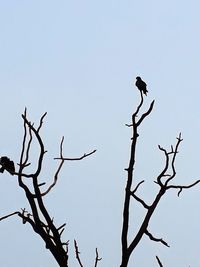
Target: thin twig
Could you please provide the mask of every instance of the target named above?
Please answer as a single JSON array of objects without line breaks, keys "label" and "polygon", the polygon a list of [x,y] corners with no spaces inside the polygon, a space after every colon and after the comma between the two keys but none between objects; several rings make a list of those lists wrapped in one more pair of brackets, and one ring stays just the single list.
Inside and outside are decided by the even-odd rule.
[{"label": "thin twig", "polygon": [[139,126],[145,118],[146,117],[150,114],[153,108],[154,104],[155,101],[153,100],[150,105],[148,110],[146,111],[148,112],[143,113],[141,117],[137,123],[137,126]]},{"label": "thin twig", "polygon": [[198,180],[189,185],[170,185],[165,188],[168,189],[179,189],[178,196],[179,196],[183,189],[187,189],[192,187],[198,184],[199,182],[200,184],[200,180]]},{"label": "thin twig", "polygon": [[166,171],[168,170],[169,164],[169,155],[166,150],[167,149],[165,149],[159,145],[158,144],[159,151],[160,149],[163,153],[164,151],[165,157],[165,165],[163,169],[159,175],[158,174],[157,180],[158,184],[162,187],[163,185],[161,181],[161,178],[165,176]]},{"label": "thin twig", "polygon": [[178,138],[177,136],[177,140],[178,140],[176,144],[174,151],[172,147],[172,152],[173,154],[171,166],[172,166],[172,173],[171,177],[170,177],[166,180],[165,185],[167,186],[168,184],[176,175],[175,163],[177,152],[178,154],[178,148],[180,144],[183,140],[181,137],[181,133],[180,133]]},{"label": "thin twig", "polygon": [[97,247],[95,250],[96,254],[95,263],[94,267],[97,267],[98,262],[103,259],[101,258],[99,258],[98,251]]},{"label": "thin twig", "polygon": [[158,260],[159,267],[164,267],[161,262],[158,256],[156,256],[157,262]]},{"label": "thin twig", "polygon": [[80,266],[83,267],[83,265],[79,256],[80,252],[79,252],[77,243],[75,239],[74,240],[74,244],[75,250],[76,258]]},{"label": "thin twig", "polygon": [[40,119],[39,128],[38,126],[37,132],[39,133],[40,130],[42,126],[44,118],[47,114],[47,112],[45,112]]},{"label": "thin twig", "polygon": [[19,215],[20,213],[21,212],[17,211],[15,212],[14,212],[2,217],[0,217],[0,221],[1,221],[8,218],[9,217],[10,217],[14,215]]},{"label": "thin twig", "polygon": [[160,242],[164,245],[168,247],[171,247],[166,243],[168,242],[166,242],[161,238],[155,238],[146,228],[145,234],[152,240],[156,242]]},{"label": "thin twig", "polygon": [[141,184],[145,182],[143,179],[142,181],[138,183],[134,190],[132,192],[133,194],[136,193],[136,192]]},{"label": "thin twig", "polygon": [[151,207],[145,203],[145,201],[140,198],[132,192],[131,193],[131,194],[136,200],[142,204],[144,208],[148,209]]},{"label": "thin twig", "polygon": [[74,161],[82,160],[82,159],[91,155],[97,151],[95,150],[91,151],[93,152],[87,153],[86,153],[82,156],[77,158],[73,158],[59,157],[54,158],[55,160]]}]

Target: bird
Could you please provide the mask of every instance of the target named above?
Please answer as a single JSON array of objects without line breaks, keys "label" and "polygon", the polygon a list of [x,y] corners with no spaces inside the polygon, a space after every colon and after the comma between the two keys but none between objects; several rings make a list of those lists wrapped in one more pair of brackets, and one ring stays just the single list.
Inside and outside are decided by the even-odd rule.
[{"label": "bird", "polygon": [[3,155],[0,159],[0,165],[2,165],[1,169],[0,167],[0,172],[2,173],[5,171],[3,170],[7,170],[11,175],[14,175],[15,171],[15,167],[14,162],[9,159],[8,157],[4,156]]},{"label": "bird", "polygon": [[148,90],[147,90],[146,86],[147,87],[146,83],[140,78],[142,77],[137,76],[136,79],[136,83],[135,84],[136,86],[140,91],[141,92],[146,95],[147,95]]}]

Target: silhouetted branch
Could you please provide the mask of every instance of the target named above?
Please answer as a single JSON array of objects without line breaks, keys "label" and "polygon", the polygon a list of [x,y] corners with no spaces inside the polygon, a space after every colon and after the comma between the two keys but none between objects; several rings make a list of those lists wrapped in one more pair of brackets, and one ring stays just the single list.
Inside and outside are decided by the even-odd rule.
[{"label": "silhouetted branch", "polygon": [[167,241],[166,243],[163,239],[159,238],[155,238],[146,228],[145,234],[152,240],[156,242],[160,242],[164,245],[168,247],[170,247],[167,243]]},{"label": "silhouetted branch", "polygon": [[[39,133],[42,126],[44,117],[45,117],[46,113],[42,116],[40,120],[39,127],[36,129],[32,123],[27,120],[26,109],[22,116],[24,123],[24,135],[22,144],[22,148],[19,167],[19,173],[15,173],[18,177],[19,186],[23,188],[25,192],[32,211],[32,215],[24,210],[18,214],[22,219],[24,223],[29,222],[36,233],[39,234],[46,244],[46,248],[50,250],[60,267],[68,267],[68,258],[67,251],[64,250],[65,243],[61,242],[61,235],[64,229],[64,224],[57,229],[46,208],[43,202],[42,195],[40,188],[45,183],[39,183],[38,180],[42,167],[43,160],[45,152],[43,141]],[[30,148],[34,136],[39,145],[40,150],[37,164],[37,168],[35,172],[31,174],[22,173],[22,171],[27,164]],[[23,182],[22,177],[30,178],[32,180],[32,184],[34,191],[34,195],[30,190],[27,185]],[[33,220],[29,217],[33,216]]]},{"label": "silhouetted branch", "polygon": [[14,212],[2,217],[0,217],[0,221],[1,221],[15,215],[19,215],[19,213],[21,212],[18,211]]},{"label": "silhouetted branch", "polygon": [[98,262],[103,259],[101,258],[99,258],[98,251],[97,247],[95,250],[96,254],[95,263],[94,267],[97,267]]},{"label": "silhouetted branch", "polygon": [[171,177],[170,177],[166,180],[165,185],[169,185],[168,184],[176,175],[175,163],[177,152],[178,154],[178,148],[180,144],[183,140],[182,138],[181,140],[181,133],[180,133],[178,138],[177,136],[177,140],[178,140],[176,144],[174,151],[172,146],[172,150],[171,153],[173,154],[171,166],[172,168],[172,173]]},{"label": "silhouetted branch", "polygon": [[91,152],[86,154],[86,152],[83,156],[76,158],[65,158],[63,155],[63,148],[64,138],[63,136],[60,144],[60,157],[56,158],[53,159],[57,159],[61,160],[61,161],[56,172],[54,176],[54,180],[53,182],[48,188],[45,192],[41,193],[42,196],[44,196],[50,192],[52,188],[56,185],[58,178],[58,176],[63,165],[65,160],[68,161],[66,160],[72,161],[81,160],[91,155],[97,151],[95,150],[94,150]]},{"label": "silhouetted branch", "polygon": [[127,267],[130,255],[131,255],[132,251],[139,241],[144,233],[144,229],[146,229],[146,222],[148,225],[147,218],[141,230],[137,236],[138,237],[134,239],[128,247],[128,237],[129,219],[129,215],[130,199],[131,195],[141,203],[144,207],[148,209],[148,211],[150,210],[148,205],[141,199],[134,194],[137,190],[139,186],[143,183],[143,181],[138,184],[135,189],[131,192],[131,189],[133,181],[133,171],[135,163],[135,155],[136,149],[137,139],[139,135],[138,132],[138,128],[144,119],[150,114],[152,110],[154,105],[154,101],[150,104],[149,108],[146,112],[142,114],[138,121],[136,123],[136,118],[143,104],[143,96],[141,91],[140,93],[141,99],[139,104],[136,109],[136,110],[132,115],[132,124],[126,126],[132,126],[133,135],[131,139],[131,149],[130,156],[129,165],[127,169],[124,169],[128,172],[128,176],[125,191],[125,196],[123,214],[123,221],[121,238],[122,248],[122,259],[120,267]]},{"label": "silhouetted branch", "polygon": [[40,130],[42,126],[44,118],[47,114],[47,112],[45,112],[40,119],[39,128],[38,126],[37,132],[39,133]]},{"label": "silhouetted branch", "polygon": [[62,160],[66,161],[64,160],[69,161],[76,161],[84,159],[84,158],[89,156],[96,152],[96,150],[91,151],[93,152],[87,153],[86,153],[82,156],[77,158],[73,158],[59,157],[53,158],[55,159]]},{"label": "silhouetted branch", "polygon": [[58,178],[58,176],[62,167],[64,163],[63,156],[63,149],[64,137],[62,137],[60,145],[60,157],[61,161],[56,172],[54,176],[54,180],[52,184],[50,185],[46,191],[41,194],[43,196],[44,196],[50,192],[52,188],[56,185]]},{"label": "silhouetted branch", "polygon": [[[43,159],[44,155],[46,152],[44,148],[44,145],[41,137],[38,130],[36,130],[34,126],[27,120],[26,115],[25,117],[22,113],[22,119],[23,117],[24,121],[26,124],[33,132],[39,144],[40,148],[40,152],[38,160],[38,164],[36,172],[32,175],[36,177],[40,174],[42,166]],[[42,121],[44,117],[47,114],[44,114],[41,119],[39,124],[42,125]],[[40,125],[39,127],[38,129],[40,129],[41,126]]]},{"label": "silhouetted branch", "polygon": [[154,100],[153,100],[150,105],[149,110],[148,108],[147,112],[143,113],[141,117],[137,123],[137,126],[139,126],[145,118],[146,117],[150,114],[153,108],[154,104]]},{"label": "silhouetted branch", "polygon": [[145,201],[140,198],[132,192],[131,193],[131,194],[136,200],[142,204],[144,208],[148,209],[151,207],[145,203]]},{"label": "silhouetted branch", "polygon": [[79,255],[80,253],[78,249],[78,246],[76,240],[74,240],[74,244],[75,250],[76,258],[80,266],[83,267],[83,264],[82,263]]},{"label": "silhouetted branch", "polygon": [[138,183],[134,190],[132,192],[133,194],[136,193],[136,192],[141,184],[145,182],[143,179],[142,181]]},{"label": "silhouetted branch", "polygon": [[158,256],[156,256],[157,261],[159,265],[159,267],[164,267],[161,262]]},{"label": "silhouetted branch", "polygon": [[170,185],[165,188],[168,189],[172,189],[170,188],[175,189],[179,189],[178,196],[179,196],[183,189],[187,189],[192,187],[198,184],[199,182],[200,184],[200,180],[198,180],[189,185]]},{"label": "silhouetted branch", "polygon": [[160,186],[164,186],[163,185],[161,181],[161,178],[165,176],[166,174],[167,169],[168,171],[169,163],[169,155],[166,150],[167,149],[165,149],[159,145],[158,146],[159,150],[163,151],[165,155],[165,165],[163,169],[159,175],[158,174],[157,181]]},{"label": "silhouetted branch", "polygon": [[23,161],[23,166],[26,167],[30,165],[31,164],[26,162],[28,162],[30,149],[32,140],[32,132],[30,128],[29,129],[29,140],[27,146],[26,152],[26,156],[24,162]]}]

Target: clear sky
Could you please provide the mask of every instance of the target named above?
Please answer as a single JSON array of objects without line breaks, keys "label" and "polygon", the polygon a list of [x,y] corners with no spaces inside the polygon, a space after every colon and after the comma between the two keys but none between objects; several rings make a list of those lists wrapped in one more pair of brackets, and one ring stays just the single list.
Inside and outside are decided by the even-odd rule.
[{"label": "clear sky", "polygon": [[[93,266],[96,246],[103,259],[98,266],[110,267],[119,266],[121,254],[121,246],[120,242],[122,209],[126,176],[124,169],[128,165],[131,130],[124,125],[130,122],[131,115],[139,100],[138,92],[134,85],[136,75],[140,75],[148,85],[149,94],[146,99],[145,108],[155,98],[155,109],[141,127],[137,159],[136,182],[146,179],[141,194],[150,203],[157,189],[153,182],[156,175],[162,167],[163,157],[157,148],[158,144],[168,147],[176,141],[176,137],[181,130],[184,140],[178,153],[177,166],[177,183],[187,184],[200,177],[199,167],[200,131],[199,115],[200,111],[199,101],[200,37],[199,0],[185,1],[155,1],[121,1],[39,0],[0,0],[0,65],[1,129],[0,154],[10,156],[17,163],[19,159],[23,131],[21,114],[26,106],[30,120],[36,122],[44,112],[48,112],[42,133],[48,154],[45,159],[44,174],[41,179],[51,181],[57,163],[52,159],[58,155],[61,136],[65,136],[64,152],[66,156],[78,156],[97,148],[97,153],[81,162],[66,163],[63,169],[57,186],[46,198],[46,203],[57,224],[67,223],[64,239],[71,241],[70,254],[70,266],[75,267],[73,248],[73,239],[77,238],[84,266]],[[149,226],[155,236],[164,238],[172,247],[167,248],[144,237],[134,254],[135,261],[132,266],[157,266],[155,255],[159,256],[165,266],[200,266],[199,251],[200,236],[199,232],[200,216],[199,209],[200,185],[188,191],[184,191],[179,199],[174,191],[165,196]],[[26,267],[51,267],[56,266],[54,259],[45,248],[44,244],[28,225],[23,225],[18,217],[13,217],[0,223],[0,243],[1,249],[0,266],[5,267],[17,266]],[[28,206],[23,192],[18,188],[15,178],[5,173],[0,178],[0,214],[3,215]],[[143,214],[141,207],[137,205],[133,207],[137,222]],[[131,231],[137,228],[134,223]]]}]

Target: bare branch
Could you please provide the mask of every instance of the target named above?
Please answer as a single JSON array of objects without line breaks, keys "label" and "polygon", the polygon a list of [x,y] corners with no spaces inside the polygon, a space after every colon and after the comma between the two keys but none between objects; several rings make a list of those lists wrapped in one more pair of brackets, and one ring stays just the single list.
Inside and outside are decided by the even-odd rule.
[{"label": "bare branch", "polygon": [[63,155],[63,146],[64,138],[63,136],[61,141],[60,148],[60,157],[58,158],[53,158],[56,159],[62,160],[61,161],[56,172],[54,176],[54,180],[53,182],[48,188],[45,192],[41,193],[42,196],[44,196],[50,192],[52,188],[56,185],[60,171],[65,160],[68,161],[66,160],[70,161],[74,161],[81,160],[91,155],[97,151],[95,150],[92,151],[92,152],[85,154],[82,156],[78,158],[64,158]]},{"label": "bare branch", "polygon": [[89,156],[96,152],[96,150],[93,150],[93,151],[89,153],[86,153],[82,156],[77,158],[73,158],[59,157],[53,159],[59,160],[74,161],[76,161],[84,159],[84,158]]},{"label": "bare branch", "polygon": [[167,149],[165,149],[159,145],[158,146],[159,150],[163,151],[165,155],[165,165],[163,169],[159,175],[158,175],[157,179],[157,183],[162,187],[163,185],[161,181],[161,178],[167,175],[165,174],[168,169],[169,165],[169,155],[166,150]]},{"label": "bare branch", "polygon": [[60,157],[63,158],[63,147],[64,139],[64,135],[61,140],[60,147]]},{"label": "bare branch", "polygon": [[58,231],[65,227],[66,225],[66,223],[63,224],[59,227],[57,229]]},{"label": "bare branch", "polygon": [[61,236],[65,229],[64,227],[60,232],[59,235]]},{"label": "bare branch", "polygon": [[187,189],[192,187],[198,184],[199,182],[200,184],[200,180],[198,180],[189,185],[170,185],[165,188],[168,189],[172,189],[170,188],[175,189],[179,189],[178,196],[179,196],[183,189]]},{"label": "bare branch", "polygon": [[40,123],[38,128],[37,130],[38,134],[42,126],[44,118],[47,114],[47,112],[45,112],[40,119]]},{"label": "bare branch", "polygon": [[48,188],[45,192],[41,193],[41,196],[43,196],[47,195],[56,184],[58,179],[58,176],[64,162],[64,160],[62,160],[59,165],[57,170],[54,176],[54,181],[53,182]]},{"label": "bare branch", "polygon": [[142,107],[143,103],[144,100],[142,91],[140,91],[140,102],[138,106],[137,107],[136,111],[133,113],[132,118],[134,117],[135,118],[139,112],[141,107]]},{"label": "bare branch", "polygon": [[136,192],[141,184],[145,182],[143,179],[142,181],[138,183],[134,190],[132,192],[133,194],[136,193]]},{"label": "bare branch", "polygon": [[83,267],[83,265],[81,261],[79,256],[80,252],[79,252],[77,243],[75,239],[74,240],[74,244],[75,250],[76,258],[80,266]]},{"label": "bare branch", "polygon": [[[124,169],[128,172],[128,176],[125,191],[125,195],[123,213],[123,220],[121,236],[122,252],[122,256],[121,267],[123,266],[127,266],[129,258],[133,250],[138,243],[142,237],[144,233],[144,229],[146,229],[146,223],[148,224],[149,219],[151,216],[151,212],[149,208],[148,211],[148,216],[145,221],[143,225],[134,239],[131,243],[132,244],[128,245],[128,238],[129,218],[129,214],[131,195],[131,190],[133,179],[133,172],[135,163],[135,159],[137,139],[139,135],[138,132],[138,128],[144,119],[150,114],[152,110],[154,105],[154,101],[151,103],[147,112],[143,113],[137,123],[136,121],[136,117],[137,117],[141,107],[142,107],[144,99],[143,98],[142,92],[140,91],[141,100],[136,110],[132,115],[132,124],[126,126],[130,127],[132,126],[133,135],[131,139],[132,140],[131,145],[131,150],[130,154],[129,165],[127,169]],[[140,182],[136,187],[133,192],[134,197],[137,198],[140,203],[146,208],[148,207],[146,203],[142,200],[134,195],[138,188],[142,182]]]},{"label": "bare branch", "polygon": [[42,196],[44,196],[50,192],[52,188],[56,185],[58,179],[58,175],[59,175],[61,169],[64,162],[63,157],[63,147],[64,137],[62,137],[60,145],[60,155],[61,161],[56,172],[54,176],[54,180],[53,182],[48,188],[45,192],[41,193]]},{"label": "bare branch", "polygon": [[134,124],[125,124],[125,126],[130,127],[134,126],[132,125]]},{"label": "bare branch", "polygon": [[30,163],[27,163],[29,158],[29,154],[32,141],[32,132],[30,128],[29,129],[29,139],[26,150],[26,155],[25,159],[23,163],[23,166],[26,167],[30,165]]},{"label": "bare branch", "polygon": [[145,234],[152,240],[156,242],[160,242],[164,245],[168,247],[170,247],[164,240],[160,238],[155,238],[146,228]]},{"label": "bare branch", "polygon": [[[40,154],[39,156],[37,169],[35,173],[32,175],[36,177],[40,174],[42,166],[43,159],[44,155],[46,152],[44,148],[44,145],[41,137],[38,130],[36,130],[32,124],[27,120],[26,115],[25,117],[22,113],[22,117],[24,120],[25,124],[27,124],[27,125],[33,132],[34,133],[37,140],[39,144],[40,148]],[[41,126],[43,122],[43,119],[46,114],[45,114],[41,117],[40,124]],[[38,129],[42,128],[41,127],[40,125]]]},{"label": "bare branch", "polygon": [[10,217],[14,215],[19,215],[20,213],[21,212],[17,211],[15,212],[14,212],[2,217],[0,217],[0,221],[1,221],[8,218],[9,217]]},{"label": "bare branch", "polygon": [[96,254],[95,263],[94,267],[97,267],[98,262],[103,259],[101,258],[99,258],[98,251],[97,247],[95,250]]},{"label": "bare branch", "polygon": [[139,126],[145,118],[146,117],[150,114],[153,108],[154,104],[155,101],[153,100],[150,105],[148,110],[146,111],[148,112],[143,113],[141,117],[137,123],[137,126]]},{"label": "bare branch", "polygon": [[145,203],[145,201],[140,198],[132,192],[131,193],[131,194],[136,200],[142,204],[144,208],[148,209],[151,207]]},{"label": "bare branch", "polygon": [[156,256],[157,262],[158,260],[159,267],[164,267],[161,262],[158,256]]},{"label": "bare branch", "polygon": [[178,140],[176,144],[174,151],[172,147],[172,152],[173,154],[171,166],[172,166],[172,173],[171,177],[170,177],[166,180],[165,185],[167,186],[168,184],[176,175],[175,163],[177,152],[178,154],[178,148],[180,144],[183,140],[181,137],[181,133],[180,133],[178,138],[177,136],[177,140]]}]

